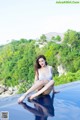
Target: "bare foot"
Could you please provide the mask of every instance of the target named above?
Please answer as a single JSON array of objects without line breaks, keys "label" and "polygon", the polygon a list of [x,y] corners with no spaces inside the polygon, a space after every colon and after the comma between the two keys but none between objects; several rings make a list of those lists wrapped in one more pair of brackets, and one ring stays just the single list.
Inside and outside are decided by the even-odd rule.
[{"label": "bare foot", "polygon": [[21,103],[25,98],[25,96],[21,96],[18,100],[18,103]]},{"label": "bare foot", "polygon": [[37,96],[33,95],[32,95],[28,98],[31,100],[35,98]]}]

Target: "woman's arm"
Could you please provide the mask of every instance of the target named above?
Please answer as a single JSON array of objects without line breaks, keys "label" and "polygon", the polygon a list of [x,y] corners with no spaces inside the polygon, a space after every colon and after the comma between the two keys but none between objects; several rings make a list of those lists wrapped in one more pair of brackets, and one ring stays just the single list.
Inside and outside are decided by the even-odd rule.
[{"label": "woman's arm", "polygon": [[39,80],[38,74],[38,70],[37,72],[36,70],[35,75],[34,83],[38,80]]}]

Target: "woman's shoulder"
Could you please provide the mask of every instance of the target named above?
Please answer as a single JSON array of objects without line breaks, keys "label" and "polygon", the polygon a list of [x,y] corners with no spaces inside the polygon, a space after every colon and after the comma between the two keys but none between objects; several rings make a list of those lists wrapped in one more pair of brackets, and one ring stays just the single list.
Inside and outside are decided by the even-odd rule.
[{"label": "woman's shoulder", "polygon": [[49,69],[53,75],[53,67],[49,65]]},{"label": "woman's shoulder", "polygon": [[48,65],[49,70],[52,71],[53,71],[53,70],[52,66]]},{"label": "woman's shoulder", "polygon": [[48,65],[48,67],[52,69],[52,66]]},{"label": "woman's shoulder", "polygon": [[41,70],[41,68],[38,68],[37,71],[40,72]]}]

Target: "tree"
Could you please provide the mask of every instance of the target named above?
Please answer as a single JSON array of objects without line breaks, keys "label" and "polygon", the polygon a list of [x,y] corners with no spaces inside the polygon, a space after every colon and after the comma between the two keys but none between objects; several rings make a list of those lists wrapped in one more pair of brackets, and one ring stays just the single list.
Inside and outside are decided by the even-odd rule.
[{"label": "tree", "polygon": [[52,36],[51,40],[55,40],[55,36]]},{"label": "tree", "polygon": [[56,40],[61,41],[61,38],[58,34],[55,39]]},{"label": "tree", "polygon": [[46,42],[47,42],[46,37],[43,33],[40,37],[40,40],[39,41],[43,43]]}]

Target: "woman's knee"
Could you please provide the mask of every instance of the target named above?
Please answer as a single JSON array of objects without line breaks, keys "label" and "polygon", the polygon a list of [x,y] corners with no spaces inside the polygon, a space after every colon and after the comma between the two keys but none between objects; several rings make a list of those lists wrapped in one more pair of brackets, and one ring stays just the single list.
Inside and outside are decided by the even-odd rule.
[{"label": "woman's knee", "polygon": [[53,86],[54,84],[54,80],[51,80],[50,82]]},{"label": "woman's knee", "polygon": [[35,84],[43,85],[44,86],[49,83],[52,85],[54,85],[54,81],[53,80],[47,81],[49,80],[40,80],[35,82],[37,83]]}]

